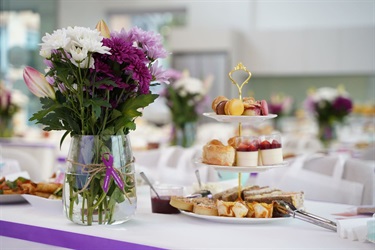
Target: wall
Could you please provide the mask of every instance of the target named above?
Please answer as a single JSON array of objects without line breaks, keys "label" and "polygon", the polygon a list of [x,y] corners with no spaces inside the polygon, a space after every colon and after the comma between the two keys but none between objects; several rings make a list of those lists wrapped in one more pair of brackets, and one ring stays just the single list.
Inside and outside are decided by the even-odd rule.
[{"label": "wall", "polygon": [[[59,26],[80,25],[94,27],[98,20],[106,17],[107,13],[115,11],[141,9],[186,8],[188,15],[188,28],[194,29],[219,30],[223,32],[232,31],[241,33],[244,37],[243,45],[239,48],[242,52],[238,60],[242,61],[256,74],[262,75],[337,74],[373,74],[375,67],[375,50],[374,46],[375,42],[375,4],[374,0],[352,1],[287,1],[283,0],[265,1],[236,1],[208,0],[204,1],[160,0],[150,1],[144,0],[132,1],[134,0],[121,1],[109,0],[104,2],[100,1],[85,1],[65,0],[59,2]],[[216,43],[213,39],[211,43]]]}]

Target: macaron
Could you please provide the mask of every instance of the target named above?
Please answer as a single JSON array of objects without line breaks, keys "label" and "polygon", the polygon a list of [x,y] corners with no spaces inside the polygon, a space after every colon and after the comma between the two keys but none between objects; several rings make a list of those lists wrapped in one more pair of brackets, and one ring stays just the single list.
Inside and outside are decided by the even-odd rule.
[{"label": "macaron", "polygon": [[234,98],[234,99],[229,100],[225,105],[225,109],[224,107],[225,113],[227,115],[233,115],[238,116],[242,115],[242,114],[244,110],[244,105],[242,101],[242,100]]},{"label": "macaron", "polygon": [[217,109],[217,106],[220,102],[228,100],[229,99],[224,96],[218,96],[213,100],[212,105],[212,109],[215,113]]},{"label": "macaron", "polygon": [[225,106],[228,101],[226,100],[222,101],[216,106],[216,114],[219,115],[225,115]]},{"label": "macaron", "polygon": [[251,116],[257,116],[261,115],[261,111],[260,107],[254,106],[253,107],[245,108],[245,109],[242,115]]},{"label": "macaron", "polygon": [[265,100],[261,100],[261,114],[265,116],[269,114],[267,101]]}]

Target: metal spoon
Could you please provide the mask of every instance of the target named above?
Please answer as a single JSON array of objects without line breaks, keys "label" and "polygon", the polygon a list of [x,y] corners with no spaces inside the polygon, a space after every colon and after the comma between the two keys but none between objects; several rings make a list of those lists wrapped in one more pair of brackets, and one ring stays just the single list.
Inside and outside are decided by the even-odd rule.
[{"label": "metal spoon", "polygon": [[277,200],[276,202],[277,204],[276,209],[281,213],[285,215],[285,214],[293,217],[313,224],[333,231],[337,232],[337,225],[336,223],[332,221],[315,215],[304,211],[298,210],[295,206],[290,203],[281,200]]},{"label": "metal spoon", "polygon": [[200,191],[193,193],[195,194],[199,194],[203,197],[205,197],[212,198],[212,194],[210,190],[203,190],[202,188],[202,184],[201,182],[199,170],[197,170],[199,169],[195,170],[195,172],[197,179]]},{"label": "metal spoon", "polygon": [[150,187],[151,188],[158,198],[159,199],[161,199],[159,195],[156,191],[155,189],[147,177],[144,172],[140,172],[140,174],[141,176]]}]

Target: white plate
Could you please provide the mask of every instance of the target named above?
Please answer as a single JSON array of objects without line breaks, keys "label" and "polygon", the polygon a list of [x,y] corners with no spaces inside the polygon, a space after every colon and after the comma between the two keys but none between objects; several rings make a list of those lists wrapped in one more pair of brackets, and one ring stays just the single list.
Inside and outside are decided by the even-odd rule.
[{"label": "white plate", "polygon": [[53,212],[56,211],[60,213],[61,212],[63,207],[62,204],[62,200],[54,199],[49,199],[41,197],[35,195],[23,194],[22,197],[28,201],[33,207],[38,209],[40,210]]},{"label": "white plate", "polygon": [[262,172],[272,169],[277,168],[284,167],[288,165],[289,164],[288,161],[285,161],[280,164],[279,164],[264,166],[247,167],[241,166],[225,166],[215,165],[205,164],[203,163],[199,160],[198,159],[195,163],[202,165],[200,166],[205,166],[212,167],[216,170],[218,171],[235,172],[253,173]]},{"label": "white plate", "polygon": [[10,204],[21,203],[25,203],[26,201],[22,196],[21,194],[3,194],[1,195],[0,196],[0,204]]},{"label": "white plate", "polygon": [[277,115],[275,114],[270,114],[266,116],[248,116],[244,115],[242,116],[222,115],[217,115],[217,114],[213,112],[208,112],[210,113],[203,113],[204,116],[209,117],[221,122],[232,122],[251,123],[260,123],[266,120],[271,119],[277,117]]},{"label": "white plate", "polygon": [[288,220],[292,218],[290,217],[268,218],[241,218],[231,217],[217,216],[213,216],[201,215],[190,212],[182,211],[181,209],[181,213],[186,215],[189,216],[201,219],[224,223],[245,224],[252,224],[271,223],[278,222]]}]

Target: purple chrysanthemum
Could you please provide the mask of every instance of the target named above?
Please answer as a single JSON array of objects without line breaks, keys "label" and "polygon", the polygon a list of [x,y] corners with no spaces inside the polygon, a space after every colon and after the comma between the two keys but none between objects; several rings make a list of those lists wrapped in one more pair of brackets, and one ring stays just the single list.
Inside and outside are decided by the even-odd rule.
[{"label": "purple chrysanthemum", "polygon": [[129,39],[138,44],[151,60],[155,60],[159,58],[163,58],[167,57],[168,53],[167,52],[163,47],[162,43],[162,39],[160,35],[155,33],[151,31],[144,31],[138,28],[139,27],[134,27],[129,31],[128,36],[129,34]]},{"label": "purple chrysanthemum", "polygon": [[278,115],[282,113],[283,109],[283,104],[281,103],[268,103],[269,112],[273,114],[278,114]]},{"label": "purple chrysanthemum", "polygon": [[116,36],[114,37],[109,39],[105,39],[103,40],[103,44],[111,48],[110,53],[111,51],[111,55],[103,55],[103,58],[107,58],[120,64],[127,63],[131,63],[134,61],[139,61],[139,60],[145,63],[149,62],[148,61],[143,51],[133,46],[133,44],[120,36]]},{"label": "purple chrysanthemum", "polygon": [[158,61],[156,61],[151,67],[151,75],[153,76],[153,80],[156,82],[160,83],[164,83],[169,84],[169,81],[170,77],[169,72],[164,70],[161,66],[159,68]]},{"label": "purple chrysanthemum", "polygon": [[338,111],[340,112],[349,113],[352,109],[352,101],[346,97],[340,96],[338,97],[337,97],[333,103],[333,109]]},{"label": "purple chrysanthemum", "polygon": [[132,72],[132,78],[139,83],[138,91],[143,94],[145,94],[149,93],[149,89],[150,83],[152,79],[152,75],[147,67],[143,62],[139,61],[135,61],[125,69]]}]

